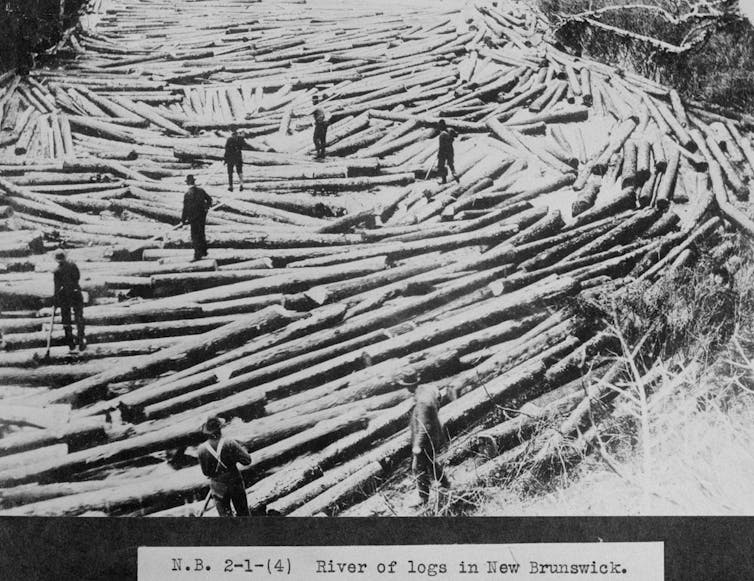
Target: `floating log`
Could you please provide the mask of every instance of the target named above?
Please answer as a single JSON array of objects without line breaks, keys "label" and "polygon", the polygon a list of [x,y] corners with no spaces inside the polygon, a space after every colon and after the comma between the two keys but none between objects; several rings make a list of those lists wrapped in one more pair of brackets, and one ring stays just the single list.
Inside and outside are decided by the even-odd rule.
[{"label": "floating log", "polygon": [[600,190],[600,183],[596,180],[590,182],[585,189],[579,193],[571,208],[571,213],[573,217],[575,217],[583,213],[594,206],[596,200]]},{"label": "floating log", "polygon": [[662,210],[667,209],[671,201],[677,178],[680,159],[680,153],[675,151],[669,156],[668,164],[661,178],[659,183],[655,200],[655,205]]},{"label": "floating log", "polygon": [[630,118],[623,121],[620,126],[611,133],[610,140],[607,147],[595,161],[592,167],[592,172],[598,175],[604,175],[611,157],[615,153],[620,149],[633,132],[637,124],[634,119]]},{"label": "floating log", "polygon": [[[6,346],[21,348],[0,353],[7,434],[0,441],[2,480],[31,483],[0,490],[8,514],[170,515],[200,510],[208,483],[194,464],[178,467],[202,438],[197,429],[208,413],[231,420],[225,432],[251,448],[254,464],[245,472],[252,509],[283,514],[333,513],[363,497],[363,488],[391,475],[410,451],[404,426],[413,402],[398,380],[403,367],[413,366],[441,390],[443,420],[452,434],[481,432],[496,404],[512,410],[545,392],[571,413],[558,427],[571,435],[587,422],[592,397],[607,397],[603,384],[584,401],[558,396],[560,386],[580,375],[582,358],[598,361],[615,346],[564,307],[575,295],[620,294],[635,278],[646,282],[690,260],[692,246],[726,220],[752,235],[754,226],[727,198],[740,195],[754,171],[754,154],[737,120],[681,100],[671,88],[551,48],[530,11],[490,7],[444,12],[430,6],[339,9],[337,20],[312,6],[217,3],[212,25],[199,2],[167,8],[127,2],[106,13],[99,9],[60,44],[75,55],[27,77],[0,77],[0,151],[0,208],[0,253],[9,253],[0,269],[5,299],[0,326]],[[53,251],[63,246],[82,271],[89,348],[70,358],[57,320],[49,360],[40,361],[46,344]],[[187,231],[165,233],[178,221],[188,172],[224,207],[209,216],[210,259],[193,262]],[[509,459],[550,463],[562,440],[542,435],[521,443],[508,424],[492,439],[509,450],[481,467],[490,475]],[[435,161],[439,121],[455,129],[458,184],[423,182]],[[242,128],[246,141],[243,193],[225,193],[224,140],[229,129]],[[329,115],[328,161],[312,160],[312,97]],[[442,457],[464,458],[469,449],[459,444]],[[534,419],[513,421],[527,438]]]},{"label": "floating log", "polygon": [[739,199],[744,200],[748,199],[749,194],[748,189],[739,177],[736,171],[715,140],[708,134],[706,141],[708,148],[715,160],[721,168],[726,179],[730,185],[735,196]]},{"label": "floating log", "polygon": [[[141,339],[129,341],[120,341],[113,343],[101,343],[89,345],[86,351],[77,355],[77,362],[109,357],[127,357],[152,353],[176,343],[179,339],[174,336],[147,340]],[[35,368],[41,364],[41,355],[39,349],[19,349],[14,351],[0,352],[0,367],[25,367]],[[71,358],[68,346],[53,347],[46,362],[52,365],[70,364]]]},{"label": "floating log", "polygon": [[621,222],[603,234],[586,243],[581,245],[578,249],[562,258],[559,262],[566,262],[579,257],[583,257],[598,253],[627,242],[635,240],[639,234],[649,226],[657,217],[657,213],[652,210],[637,211],[629,218]]},{"label": "floating log", "polygon": [[639,180],[637,163],[638,157],[638,149],[637,144],[633,141],[629,140],[624,144],[623,151],[623,161],[621,173],[621,187],[636,186]]},{"label": "floating log", "polygon": [[[725,218],[734,224],[743,231],[750,237],[754,237],[754,223],[742,212],[729,202],[723,181],[721,168],[715,163],[711,161],[710,166],[710,175],[712,183],[712,189],[716,203]],[[696,230],[697,236],[702,236],[715,227],[716,223],[712,222],[717,219],[713,218],[705,223],[706,231],[703,226]]]},{"label": "floating log", "polygon": [[339,461],[344,459],[377,439],[394,433],[404,426],[410,414],[413,402],[405,401],[380,414],[370,421],[366,429],[355,433],[335,442],[309,458],[305,458],[299,465],[290,467],[282,472],[256,483],[249,491],[249,495],[253,500],[252,509],[259,510],[263,509],[269,514],[284,514],[290,510],[280,502],[272,502],[289,494],[316,479],[317,474]]},{"label": "floating log", "polygon": [[656,109],[660,112],[665,121],[675,135],[679,143],[685,148],[693,152],[696,148],[696,144],[684,127],[667,107],[663,103],[655,102]]},{"label": "floating log", "polygon": [[682,252],[697,240],[704,237],[717,228],[720,224],[720,218],[714,217],[703,224],[695,228],[690,235],[685,238],[681,244],[677,246],[636,279],[638,281],[645,280],[658,274]]},{"label": "floating log", "polygon": [[258,313],[239,318],[235,321],[219,328],[185,340],[172,347],[163,350],[152,355],[142,356],[134,363],[122,365],[62,388],[43,398],[45,404],[65,402],[69,401],[79,405],[95,391],[105,389],[110,383],[142,375],[147,372],[154,373],[167,368],[176,368],[187,367],[198,358],[206,357],[221,349],[245,340],[265,330],[279,326],[290,320],[289,314],[280,307],[269,307]]},{"label": "floating log", "polygon": [[602,218],[613,215],[621,211],[634,208],[635,206],[635,192],[633,187],[623,189],[614,197],[610,200],[598,206],[593,207],[576,217],[575,222],[576,225],[583,225]]},{"label": "floating log", "polygon": [[[181,395],[175,382],[168,386],[169,391],[164,390],[160,393],[153,390],[150,394],[150,399],[155,402],[143,408],[144,416],[151,419],[166,416],[179,411],[211,402],[244,390],[252,385],[275,384],[255,391],[264,393],[264,398],[290,392],[303,385],[310,385],[313,381],[359,368],[363,365],[364,356],[360,348],[389,338],[386,331],[378,330],[360,337],[274,363],[279,356],[268,357],[273,363],[252,371],[244,371],[251,366],[249,361],[262,359],[262,353],[243,361],[238,360],[229,366],[227,370],[216,371],[211,379],[216,380],[203,387]],[[160,400],[164,396],[171,393],[179,395]],[[230,379],[221,379],[226,373]],[[183,391],[187,382],[183,382]],[[305,371],[296,373],[300,369]]]}]

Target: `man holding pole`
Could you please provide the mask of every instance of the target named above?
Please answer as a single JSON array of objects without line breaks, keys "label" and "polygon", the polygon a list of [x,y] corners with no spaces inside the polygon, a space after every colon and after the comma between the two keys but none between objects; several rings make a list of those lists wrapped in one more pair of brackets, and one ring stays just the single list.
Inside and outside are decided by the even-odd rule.
[{"label": "man holding pole", "polygon": [[438,127],[440,131],[438,138],[438,156],[437,161],[438,171],[441,179],[441,183],[446,183],[447,173],[446,164],[457,183],[459,181],[454,166],[454,150],[453,143],[456,136],[455,132],[447,127],[444,119],[439,122]]},{"label": "man holding pole", "polygon": [[241,517],[250,516],[243,478],[238,469],[236,464],[251,465],[251,457],[241,444],[235,440],[222,438],[222,419],[215,417],[210,417],[204,424],[202,431],[208,438],[198,449],[198,456],[202,473],[210,479],[210,494],[214,499],[219,517],[232,517],[231,502],[236,516]]},{"label": "man holding pole", "polygon": [[61,250],[54,253],[58,265],[54,273],[54,285],[53,308],[59,307],[61,311],[61,317],[65,335],[65,340],[72,352],[76,348],[71,325],[71,310],[73,310],[77,331],[78,346],[81,351],[86,350],[86,342],[84,333],[85,327],[83,315],[83,297],[79,284],[80,274],[77,265],[73,262],[68,260],[65,252]]},{"label": "man holding pole", "polygon": [[324,159],[325,157],[328,122],[326,114],[323,108],[318,106],[319,100],[318,95],[313,95],[312,100],[315,107],[313,111],[314,122],[313,141],[315,146],[317,159]]},{"label": "man holding pole", "polygon": [[193,175],[186,176],[186,182],[189,188],[184,197],[181,224],[190,224],[192,244],[194,251],[194,261],[199,260],[207,255],[207,244],[205,230],[207,213],[212,204],[212,200],[205,190],[195,185],[195,179]]},{"label": "man holding pole", "polygon": [[243,136],[240,135],[236,129],[233,129],[231,135],[227,140],[225,145],[224,160],[227,167],[228,179],[228,191],[233,192],[233,170],[235,169],[238,175],[239,183],[239,190],[243,192],[243,163],[242,152],[243,148],[247,146]]},{"label": "man holding pole", "polygon": [[441,447],[446,443],[446,437],[439,416],[439,402],[440,398],[438,388],[432,385],[419,385],[418,375],[414,369],[408,368],[402,374],[398,383],[408,389],[414,396],[415,403],[410,422],[412,461],[412,471],[416,480],[418,495],[418,502],[412,502],[412,506],[417,506],[428,502],[431,482],[436,479],[442,488],[449,488],[450,484],[443,467],[437,460]]}]

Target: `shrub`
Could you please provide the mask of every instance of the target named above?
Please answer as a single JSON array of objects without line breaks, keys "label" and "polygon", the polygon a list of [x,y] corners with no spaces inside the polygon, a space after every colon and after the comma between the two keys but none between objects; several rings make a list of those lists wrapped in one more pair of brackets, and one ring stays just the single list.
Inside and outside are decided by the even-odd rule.
[{"label": "shrub", "polygon": [[[708,102],[754,114],[754,26],[740,15],[734,0],[713,3],[672,0],[659,0],[638,3],[627,0],[538,0],[539,6],[554,24],[556,39],[576,53],[635,72],[675,87],[685,97]],[[681,48],[678,52],[662,50],[662,42]],[[599,23],[619,29],[627,34],[600,27]],[[589,18],[599,24],[588,23],[585,18]]]}]

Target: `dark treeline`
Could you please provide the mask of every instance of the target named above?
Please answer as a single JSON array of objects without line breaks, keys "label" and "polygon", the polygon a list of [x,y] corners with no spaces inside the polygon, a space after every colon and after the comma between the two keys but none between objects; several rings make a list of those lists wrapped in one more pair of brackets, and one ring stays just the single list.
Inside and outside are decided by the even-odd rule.
[{"label": "dark treeline", "polygon": [[0,70],[12,68],[32,66],[31,54],[41,52],[58,42],[64,30],[75,23],[79,8],[87,0],[0,0],[0,29],[4,32],[0,37]]}]

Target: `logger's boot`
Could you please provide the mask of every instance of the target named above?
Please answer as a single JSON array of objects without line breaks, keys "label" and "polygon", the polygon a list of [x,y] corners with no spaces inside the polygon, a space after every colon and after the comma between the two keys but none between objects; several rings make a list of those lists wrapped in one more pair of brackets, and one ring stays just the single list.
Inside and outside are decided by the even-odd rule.
[{"label": "logger's boot", "polygon": [[76,347],[76,343],[75,343],[71,326],[64,326],[65,341],[68,346],[70,351],[74,351]]},{"label": "logger's boot", "polygon": [[239,191],[243,191],[244,189],[243,175],[241,174],[238,175],[239,185]]},{"label": "logger's boot", "polygon": [[77,327],[78,343],[78,347],[80,351],[84,351],[87,346],[84,330],[84,325],[80,323]]}]

